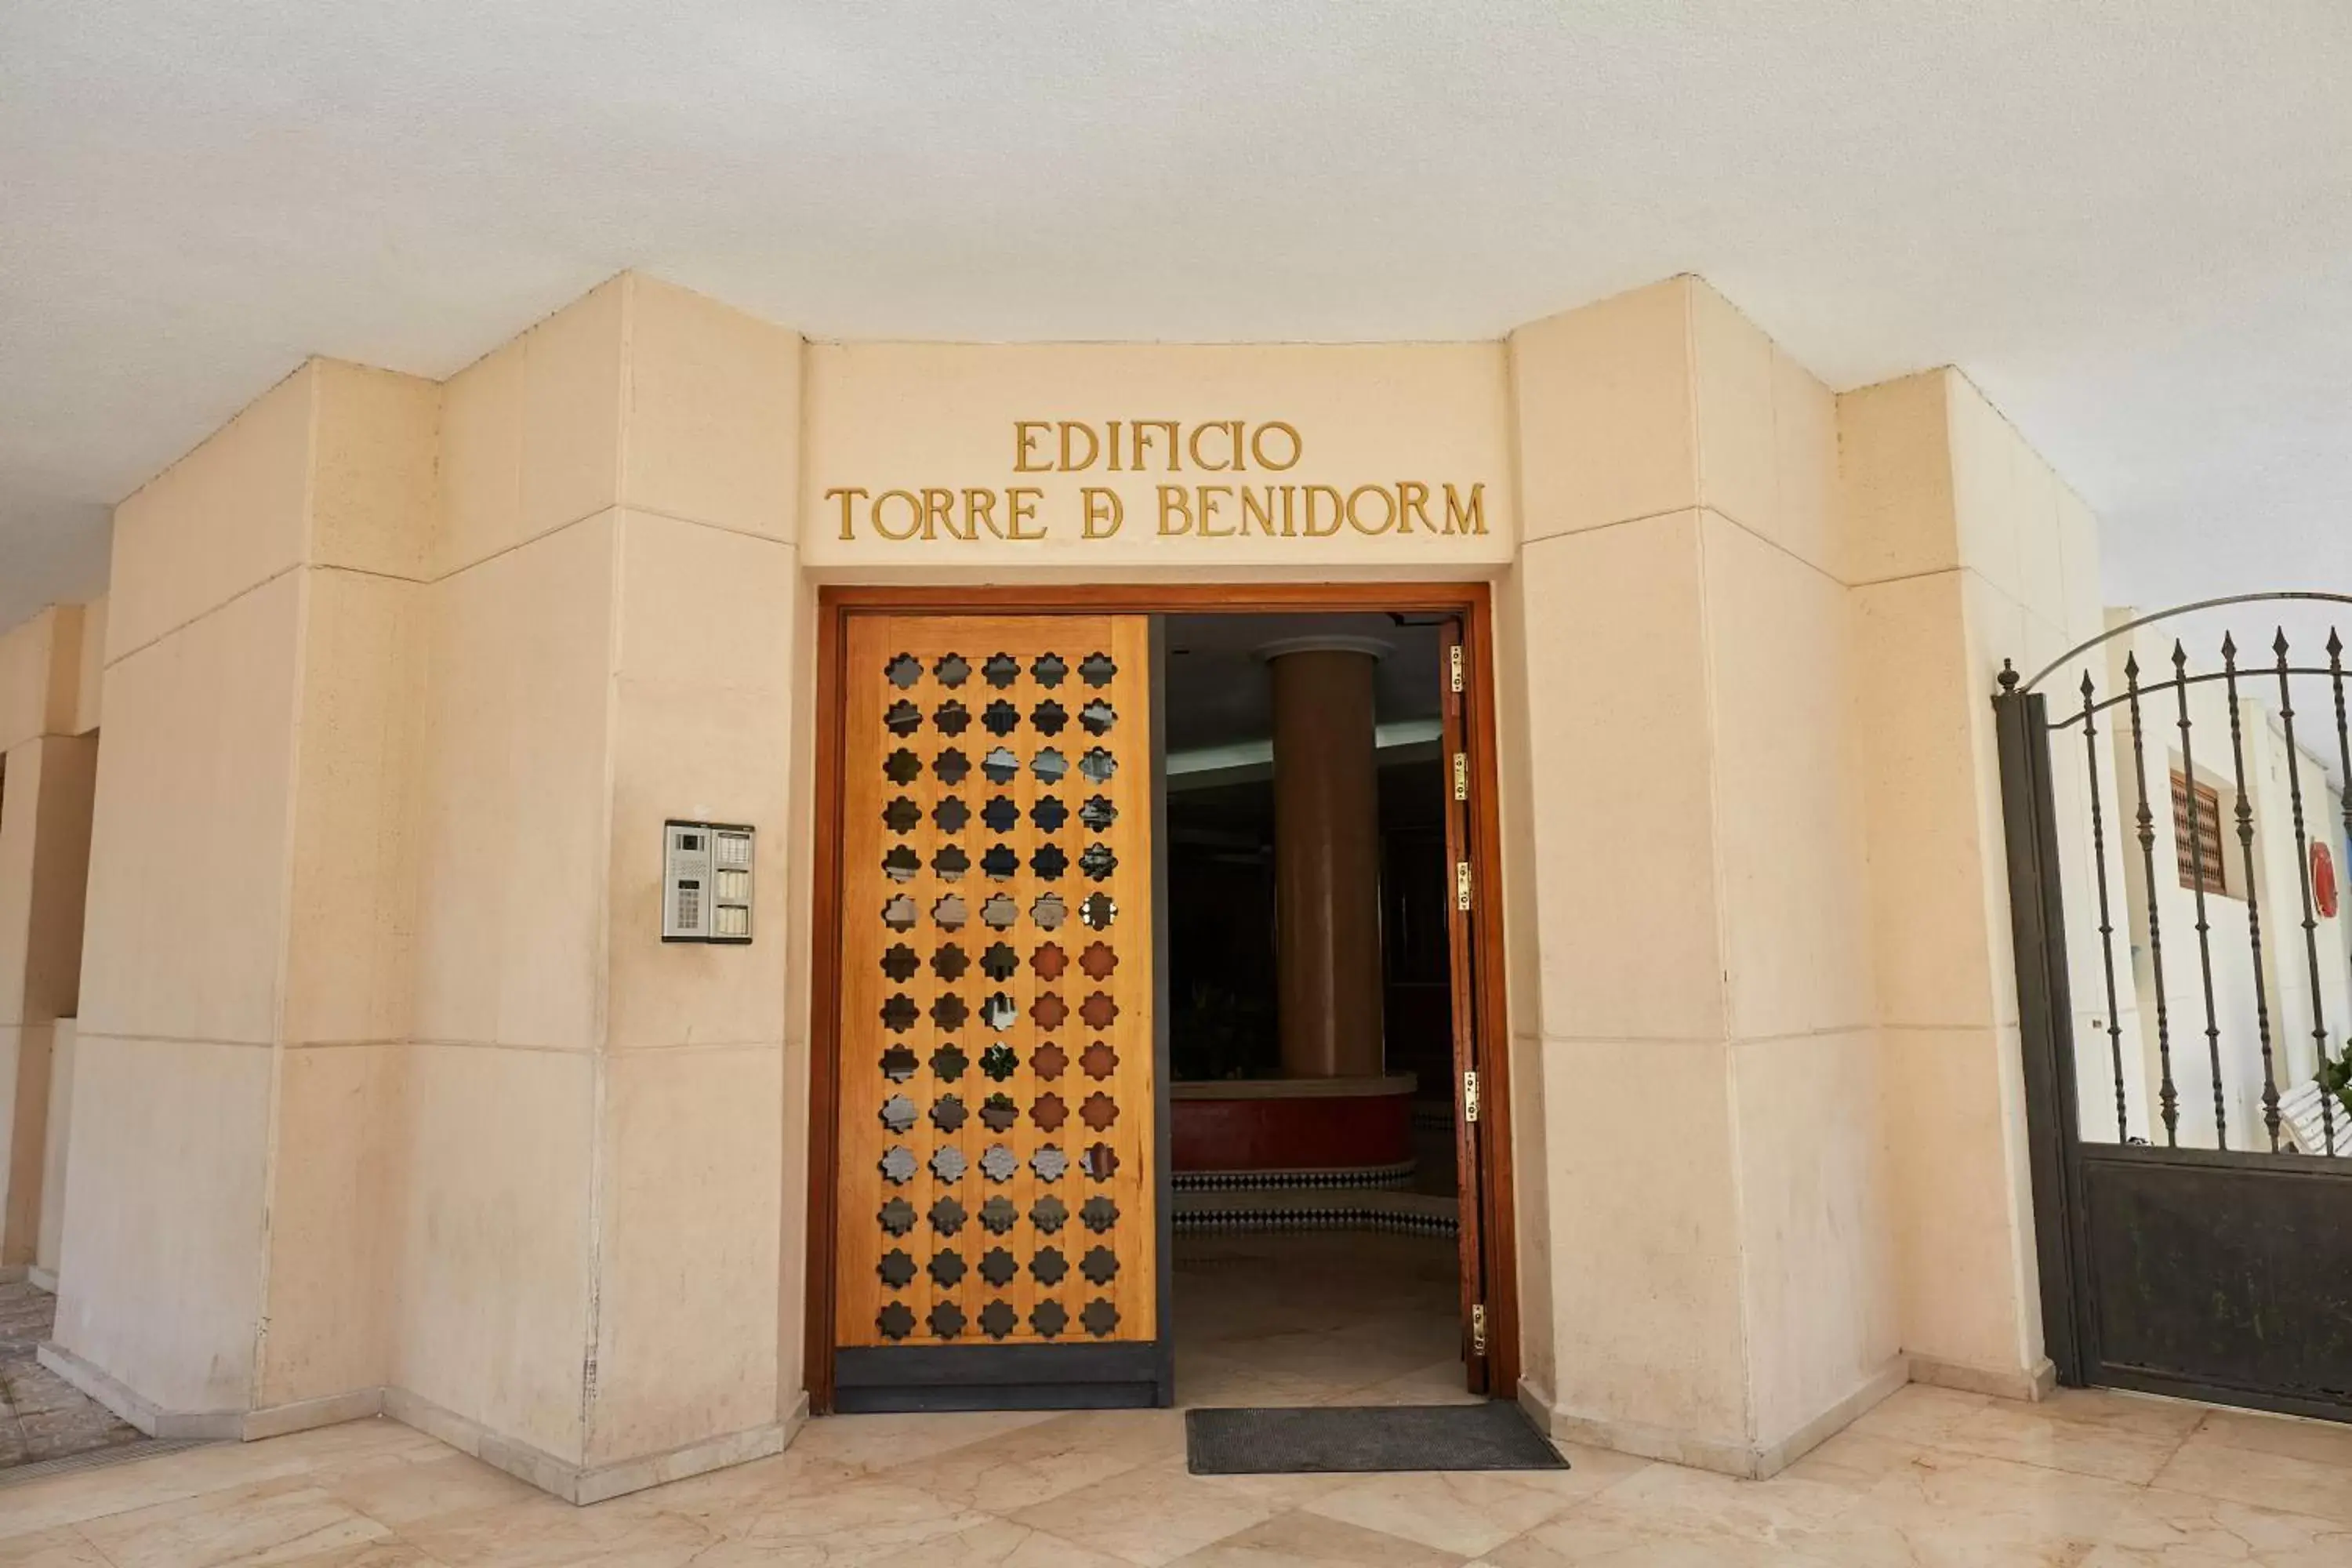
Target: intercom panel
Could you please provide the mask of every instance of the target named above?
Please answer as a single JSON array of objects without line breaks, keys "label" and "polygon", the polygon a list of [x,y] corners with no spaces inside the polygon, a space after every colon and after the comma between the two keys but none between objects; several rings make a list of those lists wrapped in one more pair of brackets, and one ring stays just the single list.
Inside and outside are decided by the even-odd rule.
[{"label": "intercom panel", "polygon": [[751,939],[751,916],[754,830],[748,826],[672,819],[666,823],[662,938],[666,942],[748,943]]}]

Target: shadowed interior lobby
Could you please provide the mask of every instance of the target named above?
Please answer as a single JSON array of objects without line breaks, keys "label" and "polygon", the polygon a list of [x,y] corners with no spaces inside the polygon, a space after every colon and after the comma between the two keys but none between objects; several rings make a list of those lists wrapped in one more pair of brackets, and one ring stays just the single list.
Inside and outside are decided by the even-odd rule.
[{"label": "shadowed interior lobby", "polygon": [[1451,984],[1441,748],[1442,618],[1374,614],[1180,616],[1169,618],[1165,766],[1178,1397],[1192,1404],[1399,1403],[1463,1396]]}]

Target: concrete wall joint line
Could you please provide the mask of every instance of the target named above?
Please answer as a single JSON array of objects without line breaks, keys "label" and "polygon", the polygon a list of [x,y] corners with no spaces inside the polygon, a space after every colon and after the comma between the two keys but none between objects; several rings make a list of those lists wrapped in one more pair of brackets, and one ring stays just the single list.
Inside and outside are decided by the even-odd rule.
[{"label": "concrete wall joint line", "polygon": [[1588,537],[1612,530],[1679,516],[1696,509],[1693,506],[1679,505],[1582,528],[1561,531],[1533,537],[1523,537],[1518,547],[1522,552],[1550,542]]},{"label": "concrete wall joint line", "polygon": [[274,1040],[192,1036],[163,1035],[101,1030],[79,1029],[77,1035],[78,1044],[86,1045],[93,1042],[109,1041],[135,1044],[156,1044],[212,1047],[251,1049],[271,1049],[278,1043]]},{"label": "concrete wall joint line", "polygon": [[568,1055],[591,1055],[598,1048],[593,1045],[558,1045],[550,1043],[459,1038],[413,1037],[404,1043],[414,1047],[460,1049],[499,1050]]},{"label": "concrete wall joint line", "polygon": [[307,563],[297,561],[200,610],[158,633],[134,647],[107,659],[104,668],[110,670],[140,653],[152,647],[272,584],[288,574],[303,571]]},{"label": "concrete wall joint line", "polygon": [[552,525],[473,559],[464,562],[422,582],[428,585],[445,583],[574,528],[621,510],[618,501],[605,501],[598,504],[578,516]]}]

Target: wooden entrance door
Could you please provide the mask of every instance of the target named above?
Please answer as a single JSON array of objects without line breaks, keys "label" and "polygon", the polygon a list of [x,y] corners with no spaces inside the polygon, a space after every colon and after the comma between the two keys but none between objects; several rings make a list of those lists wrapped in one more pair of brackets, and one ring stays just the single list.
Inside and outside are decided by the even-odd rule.
[{"label": "wooden entrance door", "polygon": [[1469,701],[1472,677],[1470,646],[1460,620],[1447,622],[1441,642],[1442,718],[1451,994],[1454,1077],[1460,1303],[1466,1388],[1475,1394],[1508,1393],[1498,1382],[1490,1358],[1498,1325],[1491,1321],[1484,1147],[1489,1077],[1483,1069],[1477,912],[1479,906],[1473,822],[1473,781],[1480,773],[1473,763]]},{"label": "wooden entrance door", "polygon": [[967,616],[879,613],[850,617],[838,677],[841,741],[834,1300],[835,1406],[845,1409],[1150,1402],[1159,1323],[1150,623],[1144,615]]}]

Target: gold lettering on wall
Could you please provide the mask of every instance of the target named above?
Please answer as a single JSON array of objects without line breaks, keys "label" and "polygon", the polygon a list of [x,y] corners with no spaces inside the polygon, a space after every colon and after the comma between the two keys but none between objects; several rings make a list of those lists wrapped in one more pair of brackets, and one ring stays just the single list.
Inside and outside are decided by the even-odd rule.
[{"label": "gold lettering on wall", "polygon": [[[1229,482],[1153,484],[1154,537],[1211,539],[1333,538],[1344,530],[1365,535],[1483,536],[1488,532],[1483,481],[1372,479],[1352,485],[1236,480]],[[1307,446],[1298,427],[1288,421],[1229,418],[1196,422],[1132,417],[1103,420],[1024,419],[1012,421],[1011,470],[1016,475],[1286,474],[1307,457]],[[1130,497],[1115,483],[1087,483],[1062,492],[1040,484],[971,486],[832,487],[821,493],[835,508],[839,540],[870,537],[895,543],[926,541],[1040,541],[1074,522],[1081,541],[1107,540],[1120,534]]]}]

